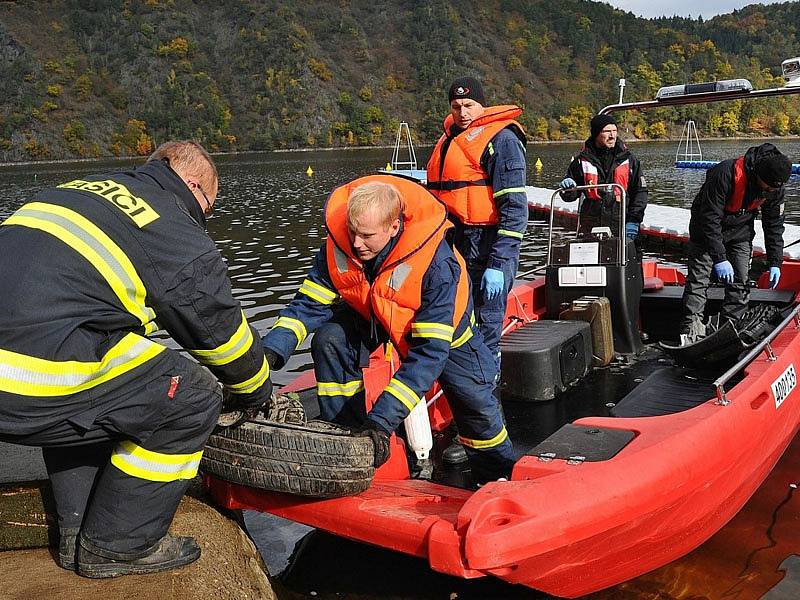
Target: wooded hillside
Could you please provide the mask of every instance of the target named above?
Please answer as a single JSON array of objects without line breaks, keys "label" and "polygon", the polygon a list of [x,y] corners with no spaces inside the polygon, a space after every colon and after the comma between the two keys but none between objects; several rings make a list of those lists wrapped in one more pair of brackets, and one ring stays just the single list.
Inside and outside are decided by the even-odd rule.
[{"label": "wooded hillside", "polygon": [[[800,54],[800,2],[754,6],[706,21],[679,18],[643,19],[601,3],[582,0],[443,0],[267,1],[246,0],[57,0],[0,3],[0,161],[139,154],[147,154],[164,139],[192,137],[216,151],[383,144],[393,143],[398,121],[407,120],[417,141],[434,142],[447,108],[446,89],[452,78],[469,73],[482,78],[490,103],[517,103],[526,108],[522,120],[531,139],[585,138],[591,114],[618,99],[618,78],[626,77],[625,100],[650,99],[661,85],[740,77],[750,78],[755,88],[781,86],[780,61]],[[702,135],[800,135],[800,101],[790,97],[745,103],[733,102],[624,115],[631,135],[656,138],[677,134],[686,118],[695,118]]]}]

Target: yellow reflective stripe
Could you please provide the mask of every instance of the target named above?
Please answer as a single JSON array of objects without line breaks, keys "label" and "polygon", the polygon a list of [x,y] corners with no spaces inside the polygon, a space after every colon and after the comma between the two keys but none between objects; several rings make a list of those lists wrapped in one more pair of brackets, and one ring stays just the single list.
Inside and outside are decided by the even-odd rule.
[{"label": "yellow reflective stripe", "polygon": [[192,349],[188,351],[205,365],[224,365],[232,362],[246,353],[251,347],[254,341],[251,330],[242,311],[241,314],[241,322],[236,330],[228,341],[221,345],[213,349],[203,350]]},{"label": "yellow reflective stripe", "polygon": [[98,227],[77,212],[59,206],[38,202],[33,202],[25,205],[5,221],[2,225],[17,225],[41,230],[54,236],[72,248],[87,260],[107,282],[124,307],[145,326],[155,319],[155,311],[145,304],[146,290],[144,285],[130,260],[116,243]]},{"label": "yellow reflective stripe", "polygon": [[459,442],[464,445],[476,449],[488,449],[502,444],[508,437],[508,433],[505,427],[503,427],[499,434],[488,440],[477,440],[464,437],[460,435],[458,437]]},{"label": "yellow reflective stripe", "polygon": [[273,328],[283,327],[288,329],[294,333],[298,340],[297,347],[305,340],[308,334],[305,325],[299,320],[281,316],[274,324]]},{"label": "yellow reflective stripe", "polygon": [[411,411],[420,401],[420,397],[410,388],[407,385],[395,378],[392,378],[384,390],[394,396]]},{"label": "yellow reflective stripe", "polygon": [[263,360],[262,365],[256,374],[241,383],[224,385],[226,388],[233,393],[237,393],[241,394],[250,393],[256,390],[266,382],[270,375],[269,365],[265,357]]},{"label": "yellow reflective stripe", "polygon": [[338,296],[338,294],[314,282],[306,278],[298,291],[308,296],[320,303],[326,305],[332,304]]},{"label": "yellow reflective stripe", "polygon": [[412,324],[412,337],[431,338],[441,339],[449,343],[452,339],[454,331],[454,327],[445,324],[430,322],[417,322]]},{"label": "yellow reflective stripe", "polygon": [[499,229],[498,231],[498,235],[503,235],[516,238],[521,239],[524,237],[524,233],[510,230],[503,229]]},{"label": "yellow reflective stripe", "polygon": [[460,347],[472,338],[474,334],[471,326],[468,326],[462,334],[455,340],[451,344],[451,349],[454,349]]},{"label": "yellow reflective stripe", "polygon": [[332,382],[317,382],[317,392],[318,396],[342,396],[351,397],[364,390],[363,380],[359,379],[344,383]]},{"label": "yellow reflective stripe", "polygon": [[150,451],[127,440],[121,442],[113,452],[111,458],[111,463],[120,470],[131,476],[149,481],[170,482],[182,479],[191,479],[197,474],[203,451],[187,454],[168,454]]},{"label": "yellow reflective stripe", "polygon": [[509,188],[503,189],[493,193],[493,197],[496,198],[510,193],[519,192],[524,192],[526,191],[525,187],[515,187],[513,188]]},{"label": "yellow reflective stripe", "polygon": [[0,349],[0,391],[21,395],[40,397],[64,396],[77,393],[104,383],[145,363],[167,348],[133,333],[129,333],[109,350],[101,360],[96,362],[64,361],[52,361]]}]

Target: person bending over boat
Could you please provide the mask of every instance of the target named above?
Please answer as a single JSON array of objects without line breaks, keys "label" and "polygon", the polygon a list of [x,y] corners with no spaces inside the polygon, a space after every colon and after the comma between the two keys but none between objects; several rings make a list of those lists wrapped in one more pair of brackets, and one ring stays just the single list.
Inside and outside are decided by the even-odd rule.
[{"label": "person bending over boat", "polygon": [[450,219],[455,225],[454,246],[464,258],[472,285],[472,296],[478,325],[487,345],[494,355],[499,373],[500,361],[500,340],[508,294],[513,285],[519,261],[520,245],[527,227],[528,209],[526,191],[526,137],[521,125],[514,120],[523,110],[513,105],[487,106],[480,80],[472,77],[462,77],[453,81],[448,90],[450,113],[444,120],[443,132],[427,163],[427,187],[448,209]]},{"label": "person bending over boat", "polygon": [[[187,564],[199,558],[200,550],[192,537],[171,537],[168,530],[180,500],[198,469],[201,454],[220,412],[222,393],[217,378],[231,394],[231,408],[261,407],[271,398],[269,371],[258,333],[248,325],[238,302],[232,296],[225,262],[204,229],[218,194],[218,172],[206,151],[193,141],[166,142],[139,168],[76,179],[41,192],[0,225],[0,274],[5,290],[0,299],[0,440],[41,447],[57,506],[60,536],[58,564],[93,579],[159,571]],[[147,338],[161,327],[211,371]]]},{"label": "person bending over boat", "polygon": [[[568,190],[577,186],[612,183],[619,183],[626,191],[625,235],[627,239],[635,240],[645,213],[648,197],[648,190],[640,162],[618,137],[617,123],[611,115],[600,114],[593,117],[590,123],[590,135],[580,152],[569,165],[566,176],[560,183],[560,188]],[[594,226],[609,226],[616,236],[620,226],[620,193],[616,187],[613,192],[605,192],[598,188],[581,193],[565,191],[561,193],[562,199],[568,202],[575,201],[581,194],[585,197],[579,208],[579,233],[589,234]]]},{"label": "person bending over boat", "polygon": [[[311,347],[322,419],[355,428],[359,434],[371,437],[374,443],[376,468],[389,460],[389,437],[438,380],[448,399],[469,458],[475,483],[510,476],[515,456],[494,394],[495,363],[474,322],[468,279],[462,258],[450,248],[446,209],[419,184],[386,174],[361,178],[335,189],[324,208],[328,237],[316,257],[312,269],[289,306],[284,309],[263,342],[272,368],[280,369],[309,333],[316,331]],[[367,364],[369,353],[382,346],[387,354],[397,350],[401,364],[370,410],[366,410],[361,367]]]},{"label": "person bending over boat", "polygon": [[780,278],[783,250],[785,184],[791,175],[791,161],[772,144],[766,143],[749,148],[743,156],[723,161],[708,170],[704,184],[692,203],[689,227],[688,269],[682,301],[683,315],[680,331],[682,343],[691,343],[705,336],[703,318],[711,272],[726,285],[722,313],[723,317],[736,320],[747,310],[749,295],[748,282],[756,213],[760,210],[763,228],[771,288],[776,288]]}]

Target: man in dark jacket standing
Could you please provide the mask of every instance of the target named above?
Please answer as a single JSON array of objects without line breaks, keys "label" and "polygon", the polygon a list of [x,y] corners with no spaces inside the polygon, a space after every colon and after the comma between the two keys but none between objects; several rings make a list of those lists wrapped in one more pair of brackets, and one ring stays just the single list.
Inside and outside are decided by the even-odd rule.
[{"label": "man in dark jacket standing", "polygon": [[[191,141],[165,143],[140,168],[77,179],[43,191],[0,225],[0,278],[5,284],[0,300],[0,440],[41,447],[56,501],[60,534],[58,563],[92,579],[159,571],[187,564],[199,558],[200,550],[192,537],[174,537],[166,533],[188,484],[196,474],[205,443],[217,421],[223,397],[218,380],[231,395],[230,409],[247,409],[266,405],[271,393],[269,370],[258,333],[248,325],[239,302],[233,298],[224,260],[205,231],[206,217],[212,213],[218,190],[218,173],[205,149]],[[147,336],[162,328],[211,372]]]},{"label": "man in dark jacket standing", "polygon": [[744,156],[723,161],[708,171],[705,182],[692,203],[689,228],[690,238],[687,275],[683,300],[682,340],[690,343],[706,335],[703,317],[711,271],[725,286],[725,297],[722,310],[722,316],[732,319],[740,318],[747,308],[749,296],[748,279],[756,213],[761,211],[768,265],[770,287],[775,288],[779,282],[783,251],[784,211],[784,185],[791,175],[791,161],[772,144],[766,143],[748,149]]},{"label": "man in dark jacket standing", "polygon": [[[648,190],[639,161],[618,137],[617,123],[611,115],[600,114],[595,116],[590,123],[590,137],[586,140],[582,149],[569,165],[567,175],[560,183],[560,187],[565,190],[578,186],[611,183],[619,183],[626,191],[625,233],[628,239],[636,239],[646,209]],[[579,233],[589,234],[594,226],[610,226],[613,234],[617,234],[619,229],[620,195],[618,190],[607,192],[599,188],[582,193],[586,196],[579,209]],[[570,203],[579,197],[580,193],[564,191],[561,198]]]}]

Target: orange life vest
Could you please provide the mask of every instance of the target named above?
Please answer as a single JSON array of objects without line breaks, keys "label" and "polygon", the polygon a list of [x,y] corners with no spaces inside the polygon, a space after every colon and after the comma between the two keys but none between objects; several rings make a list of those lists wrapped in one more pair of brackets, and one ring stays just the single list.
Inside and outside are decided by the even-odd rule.
[{"label": "orange life vest", "polygon": [[724,209],[726,213],[733,214],[737,214],[743,212],[756,212],[765,200],[762,193],[759,197],[752,200],[745,210],[743,205],[746,192],[748,185],[748,180],[744,164],[744,156],[737,158],[734,163],[733,178],[733,189],[726,201]]},{"label": "orange life vest", "polygon": [[[410,180],[388,175],[375,175],[359,178],[333,191],[326,205],[325,216],[328,233],[326,250],[329,275],[337,291],[345,302],[367,320],[374,315],[389,335],[391,340],[402,356],[407,355],[412,324],[421,305],[423,276],[428,269],[447,230],[454,226],[448,222],[445,207],[420,185]],[[403,200],[403,228],[396,243],[384,260],[371,285],[366,277],[361,263],[352,249],[347,224],[347,208],[350,195],[356,187],[371,182],[391,183],[399,192]],[[465,263],[459,253],[454,252],[461,271],[457,287],[453,326],[457,328],[466,312],[470,294]]]},{"label": "orange life vest", "polygon": [[[627,192],[629,183],[630,171],[630,159],[627,159],[615,168],[613,174],[613,182],[622,186]],[[599,175],[597,167],[585,158],[581,158],[581,166],[585,185],[596,185],[599,181]],[[594,200],[600,200],[601,196],[600,192],[602,188],[594,188],[585,192],[587,198]],[[615,187],[614,191],[616,202],[621,202],[621,191]]]},{"label": "orange life vest", "polygon": [[[469,225],[494,225],[500,221],[493,196],[493,190],[487,174],[481,166],[480,159],[491,139],[504,128],[513,125],[521,140],[525,139],[524,129],[514,119],[522,113],[522,109],[512,105],[486,107],[482,116],[472,122],[466,130],[451,138],[450,131],[454,121],[452,114],[448,115],[444,122],[444,133],[439,140],[431,156],[427,166],[428,189],[447,206],[448,210],[463,223]],[[451,139],[442,164],[442,146]]]}]

